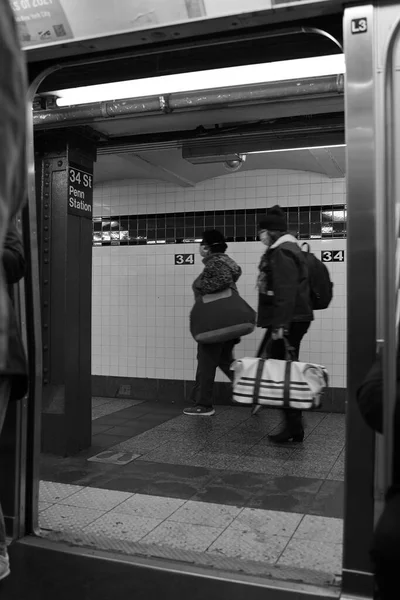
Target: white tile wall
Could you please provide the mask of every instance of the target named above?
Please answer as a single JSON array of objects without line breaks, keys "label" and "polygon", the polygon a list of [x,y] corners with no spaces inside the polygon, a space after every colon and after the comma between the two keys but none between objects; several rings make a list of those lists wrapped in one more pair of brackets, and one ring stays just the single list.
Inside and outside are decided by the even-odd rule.
[{"label": "white tile wall", "polygon": [[[92,364],[93,374],[114,376],[177,379],[194,379],[196,345],[189,332],[188,319],[193,300],[191,285],[202,267],[197,244],[180,245],[114,246],[93,248],[93,295]],[[267,207],[277,203],[283,206],[345,204],[345,180],[331,180],[318,174],[306,172],[269,170],[231,174],[184,189],[164,182],[137,180],[122,181],[95,186],[95,215],[144,214],[200,210]],[[302,344],[301,359],[323,363],[328,369],[331,377],[330,384],[335,387],[346,387],[346,263],[329,264],[334,287],[334,300],[328,310],[316,313],[316,319]],[[255,285],[259,260],[264,248],[259,242],[229,243],[228,253],[242,266],[243,274],[239,282],[239,290],[248,302],[256,308],[257,296]],[[258,330],[236,347],[237,356],[254,355],[263,331]],[[321,249],[346,250],[346,239],[330,240],[311,240],[311,249],[319,256]],[[196,253],[195,265],[174,266],[174,253]],[[223,381],[224,377],[220,373],[216,379]]]}]

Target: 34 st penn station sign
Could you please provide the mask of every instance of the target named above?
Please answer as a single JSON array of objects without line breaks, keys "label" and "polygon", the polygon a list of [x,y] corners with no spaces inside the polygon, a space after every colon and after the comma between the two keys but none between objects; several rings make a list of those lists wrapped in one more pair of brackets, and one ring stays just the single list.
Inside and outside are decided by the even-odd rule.
[{"label": "34 st penn station sign", "polygon": [[70,164],[68,171],[68,213],[85,218],[92,219],[93,205],[93,173],[90,173]]}]

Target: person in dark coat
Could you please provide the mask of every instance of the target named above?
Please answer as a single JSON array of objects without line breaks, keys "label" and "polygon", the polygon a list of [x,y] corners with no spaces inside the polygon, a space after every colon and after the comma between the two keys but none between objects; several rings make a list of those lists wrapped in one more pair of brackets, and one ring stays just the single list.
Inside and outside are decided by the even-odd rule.
[{"label": "person in dark coat", "polygon": [[[397,381],[396,400],[394,416],[393,459],[393,470],[392,485],[386,494],[384,510],[376,526],[371,547],[371,556],[375,570],[375,579],[379,592],[379,600],[391,600],[397,595],[395,591],[398,587],[398,580],[400,569],[400,434],[400,353],[397,352]],[[377,433],[383,434],[383,370],[381,357],[379,358],[372,367],[357,393],[357,400],[360,411],[367,425]]]},{"label": "person in dark coat", "polygon": [[[26,181],[27,177],[26,154],[26,104],[27,84],[25,60],[20,47],[17,29],[10,1],[0,1],[0,96],[1,100],[0,123],[1,140],[0,149],[0,258],[3,251],[5,237],[9,225],[20,209],[26,199]],[[8,301],[7,288],[3,273],[0,268],[0,369],[4,369],[6,361],[8,338]]]},{"label": "person in dark coat", "polygon": [[[212,416],[216,413],[212,402],[213,396],[213,388],[216,371],[218,366],[229,379],[233,381],[233,372],[229,369],[234,360],[233,349],[238,340],[231,340],[222,343],[204,344],[198,344],[197,358],[198,362],[195,384],[193,388],[191,396],[194,406],[183,409],[185,415],[192,416]],[[196,299],[200,296],[216,293],[231,288],[237,291],[236,283],[243,272],[241,267],[226,254],[227,246],[223,234],[217,230],[205,230],[200,247],[200,253],[203,258],[204,269],[194,282],[192,288]]]},{"label": "person in dark coat", "polygon": [[[23,278],[25,271],[25,260],[21,237],[14,222],[10,225],[6,236],[3,254],[3,269],[10,293],[8,310],[9,314],[8,351],[7,359],[5,368],[0,371],[0,435],[3,426],[9,401],[17,400],[23,398],[27,392],[28,386],[28,373],[26,357],[11,296],[12,292],[11,286]],[[3,515],[0,505],[0,580],[4,578],[10,573],[9,562],[6,545],[5,527]]]},{"label": "person in dark coat", "polygon": [[[258,327],[265,328],[266,332],[259,348],[258,356],[264,356],[273,352],[273,358],[285,358],[283,338],[287,339],[292,349],[293,359],[298,359],[302,339],[307,332],[313,319],[306,259],[294,236],[288,233],[286,215],[282,209],[276,205],[266,211],[266,215],[259,225],[259,234],[261,242],[267,247],[259,265],[258,289],[259,293],[258,310]],[[292,441],[301,442],[304,437],[301,411],[286,408],[284,412],[285,424],[282,431],[269,437],[273,442],[280,443]],[[258,406],[253,409],[253,415],[259,410]]]}]

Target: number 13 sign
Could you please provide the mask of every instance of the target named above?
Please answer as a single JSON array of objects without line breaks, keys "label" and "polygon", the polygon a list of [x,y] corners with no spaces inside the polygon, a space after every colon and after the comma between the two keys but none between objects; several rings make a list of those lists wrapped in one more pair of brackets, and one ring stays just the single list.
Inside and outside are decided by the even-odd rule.
[{"label": "number 13 sign", "polygon": [[322,251],[321,254],[321,258],[322,262],[344,262],[344,251],[342,250],[333,250],[329,251]]}]

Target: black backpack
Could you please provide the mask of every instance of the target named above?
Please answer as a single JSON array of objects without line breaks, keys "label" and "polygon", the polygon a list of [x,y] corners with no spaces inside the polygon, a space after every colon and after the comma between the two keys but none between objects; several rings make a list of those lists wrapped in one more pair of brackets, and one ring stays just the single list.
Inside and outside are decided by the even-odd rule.
[{"label": "black backpack", "polygon": [[311,300],[312,310],[322,310],[328,307],[333,297],[333,284],[331,281],[328,269],[314,254],[310,252],[310,245],[307,243],[303,243],[302,248],[306,247],[305,253],[309,276],[309,280]]}]

